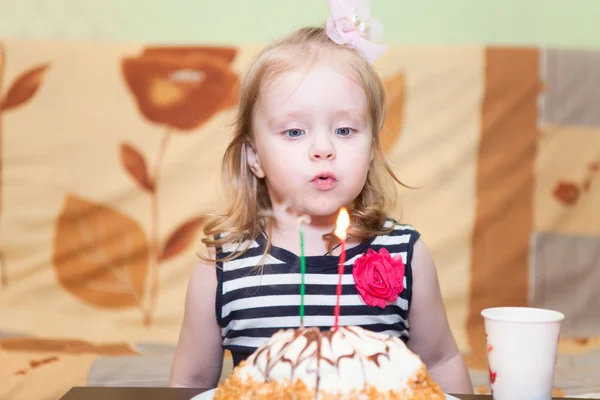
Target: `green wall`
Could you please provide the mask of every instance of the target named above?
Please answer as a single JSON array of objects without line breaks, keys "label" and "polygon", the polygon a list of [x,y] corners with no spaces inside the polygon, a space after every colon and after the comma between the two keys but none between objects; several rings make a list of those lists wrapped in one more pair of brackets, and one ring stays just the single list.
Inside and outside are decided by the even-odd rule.
[{"label": "green wall", "polygon": [[[0,36],[31,38],[139,42],[162,42],[263,43],[303,24],[319,24],[327,16],[327,0],[99,0],[1,0],[0,5]],[[600,1],[596,0],[372,0],[374,14],[385,24],[385,42],[392,44],[498,44],[585,47],[600,48]]]}]

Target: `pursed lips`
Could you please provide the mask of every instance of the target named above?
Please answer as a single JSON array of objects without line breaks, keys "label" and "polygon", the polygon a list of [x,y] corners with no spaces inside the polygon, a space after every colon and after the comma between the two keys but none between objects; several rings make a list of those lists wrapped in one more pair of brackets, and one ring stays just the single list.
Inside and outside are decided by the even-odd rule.
[{"label": "pursed lips", "polygon": [[338,181],[336,177],[333,173],[329,172],[321,172],[316,174],[310,182],[315,188],[319,190],[324,191],[332,190],[336,186]]}]

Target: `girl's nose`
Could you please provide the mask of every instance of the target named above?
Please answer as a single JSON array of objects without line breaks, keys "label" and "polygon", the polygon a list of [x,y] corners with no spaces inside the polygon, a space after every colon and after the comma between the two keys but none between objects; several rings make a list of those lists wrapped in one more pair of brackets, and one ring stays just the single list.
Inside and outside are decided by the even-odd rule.
[{"label": "girl's nose", "polygon": [[311,160],[315,161],[322,160],[331,160],[335,159],[335,151],[334,147],[329,138],[325,137],[321,136],[316,138],[315,142],[312,146],[310,150],[310,156]]}]

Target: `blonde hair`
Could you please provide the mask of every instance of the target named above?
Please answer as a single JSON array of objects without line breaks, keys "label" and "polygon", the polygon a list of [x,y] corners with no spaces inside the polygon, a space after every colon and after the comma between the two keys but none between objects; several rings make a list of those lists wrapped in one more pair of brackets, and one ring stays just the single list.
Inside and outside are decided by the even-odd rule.
[{"label": "blonde hair", "polygon": [[[351,220],[348,236],[354,239],[363,240],[378,234],[388,233],[393,229],[383,227],[387,217],[386,210],[394,204],[395,194],[394,181],[404,186],[396,176],[385,159],[379,136],[384,124],[386,109],[385,86],[371,65],[367,62],[353,49],[337,44],[330,39],[322,27],[305,27],[264,48],[257,56],[242,82],[240,104],[233,137],[225,152],[223,160],[223,172],[231,191],[232,201],[225,215],[211,216],[203,227],[204,236],[203,243],[208,247],[219,247],[225,244],[240,244],[245,240],[249,240],[248,245],[227,257],[215,261],[227,261],[242,255],[261,232],[268,232],[266,255],[269,251],[273,221],[264,215],[272,208],[265,181],[256,177],[248,167],[246,150],[247,144],[252,142],[252,124],[256,105],[265,89],[284,73],[299,68],[300,62],[306,65],[325,58],[339,66],[345,74],[356,81],[364,89],[368,103],[368,117],[372,131],[374,155],[364,188],[348,208]],[[331,249],[334,238],[331,233],[325,236]]]}]

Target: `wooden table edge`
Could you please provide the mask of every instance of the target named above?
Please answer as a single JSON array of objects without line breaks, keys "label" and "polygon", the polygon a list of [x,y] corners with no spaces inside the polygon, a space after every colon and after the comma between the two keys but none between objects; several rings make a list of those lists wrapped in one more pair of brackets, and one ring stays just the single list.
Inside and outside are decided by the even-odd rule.
[{"label": "wooden table edge", "polygon": [[[110,392],[110,398],[116,400],[152,400],[156,399],[173,400],[189,400],[197,395],[215,388],[183,388],[161,387],[109,386],[75,386],[68,390],[59,400],[96,400],[109,398],[107,392]],[[492,395],[472,394],[449,394],[461,400],[477,400],[492,399]],[[582,398],[553,397],[553,400],[582,400]],[[595,399],[587,398],[591,400],[600,400],[600,399]]]}]

